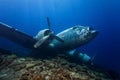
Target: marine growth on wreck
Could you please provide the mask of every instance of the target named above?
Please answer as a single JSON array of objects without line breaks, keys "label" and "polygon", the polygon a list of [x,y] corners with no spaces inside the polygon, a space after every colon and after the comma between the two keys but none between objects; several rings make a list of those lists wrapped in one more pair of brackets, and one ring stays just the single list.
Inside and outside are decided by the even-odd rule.
[{"label": "marine growth on wreck", "polygon": [[28,58],[19,57],[15,55],[1,55],[0,58],[0,80],[113,80],[109,78],[111,77],[106,74],[108,73],[99,70],[99,71],[95,69],[94,70],[89,68],[87,65],[83,64],[78,64],[70,62],[63,57],[59,56],[53,58],[47,59],[37,59],[26,57]]}]

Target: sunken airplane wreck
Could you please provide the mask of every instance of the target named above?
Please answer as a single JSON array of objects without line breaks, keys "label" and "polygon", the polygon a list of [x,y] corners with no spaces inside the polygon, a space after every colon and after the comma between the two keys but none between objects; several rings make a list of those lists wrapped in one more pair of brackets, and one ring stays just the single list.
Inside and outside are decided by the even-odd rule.
[{"label": "sunken airplane wreck", "polygon": [[44,29],[39,31],[37,35],[34,37],[28,35],[24,33],[19,31],[19,30],[13,28],[1,22],[0,25],[0,36],[8,39],[25,47],[33,50],[34,51],[40,51],[38,52],[45,54],[43,53],[49,52],[50,54],[53,53],[63,53],[70,56],[77,58],[84,62],[88,62],[92,60],[91,59],[87,54],[80,53],[76,48],[77,48],[87,43],[93,39],[97,36],[98,32],[93,29],[89,27],[79,26],[81,25],[74,26],[65,30],[61,32],[56,35],[54,34],[52,30],[50,30],[50,22],[48,17],[47,16],[48,28],[49,29]]}]

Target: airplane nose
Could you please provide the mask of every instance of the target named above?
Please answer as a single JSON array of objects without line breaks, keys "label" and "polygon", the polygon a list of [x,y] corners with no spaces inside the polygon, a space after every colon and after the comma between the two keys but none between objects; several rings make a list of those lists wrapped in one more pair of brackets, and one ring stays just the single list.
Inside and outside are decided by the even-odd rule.
[{"label": "airplane nose", "polygon": [[95,38],[98,34],[98,31],[94,30],[92,30],[91,33]]},{"label": "airplane nose", "polygon": [[87,27],[87,30],[95,30],[93,28],[89,27]]},{"label": "airplane nose", "polygon": [[91,33],[93,33],[93,34],[97,32],[98,31],[92,30]]}]

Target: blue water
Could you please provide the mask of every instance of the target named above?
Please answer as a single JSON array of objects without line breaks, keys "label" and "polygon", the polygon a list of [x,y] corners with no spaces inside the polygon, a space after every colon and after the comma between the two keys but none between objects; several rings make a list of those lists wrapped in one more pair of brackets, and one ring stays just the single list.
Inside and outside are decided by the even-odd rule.
[{"label": "blue water", "polygon": [[[91,56],[91,57],[95,55],[96,53],[96,56],[94,60],[95,63],[99,64],[104,67],[112,69],[119,72],[120,74],[120,0],[0,0],[0,21],[20,30],[32,36],[35,36],[39,30],[46,28],[47,28],[47,24],[46,17],[48,16],[50,19],[52,27],[52,30],[54,30],[56,34],[57,33],[63,30],[78,24],[85,26],[90,26],[94,28],[99,31],[99,35],[94,40],[80,48],[81,52],[85,53]],[[11,42],[3,39],[0,39],[1,41],[0,46],[12,49],[12,48],[17,51],[21,51],[22,49],[19,48]]]}]

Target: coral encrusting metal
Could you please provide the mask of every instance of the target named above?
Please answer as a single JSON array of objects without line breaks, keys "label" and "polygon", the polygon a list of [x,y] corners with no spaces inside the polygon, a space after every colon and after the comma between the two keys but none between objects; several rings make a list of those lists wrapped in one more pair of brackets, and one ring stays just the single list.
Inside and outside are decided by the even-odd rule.
[{"label": "coral encrusting metal", "polygon": [[68,62],[67,60],[61,57],[57,57],[50,59],[40,59],[26,58],[18,57],[14,55],[10,55],[12,56],[1,56],[0,59],[0,80],[112,80],[103,72],[97,72],[99,71],[92,70],[88,67],[85,65],[80,65],[73,63]]}]

